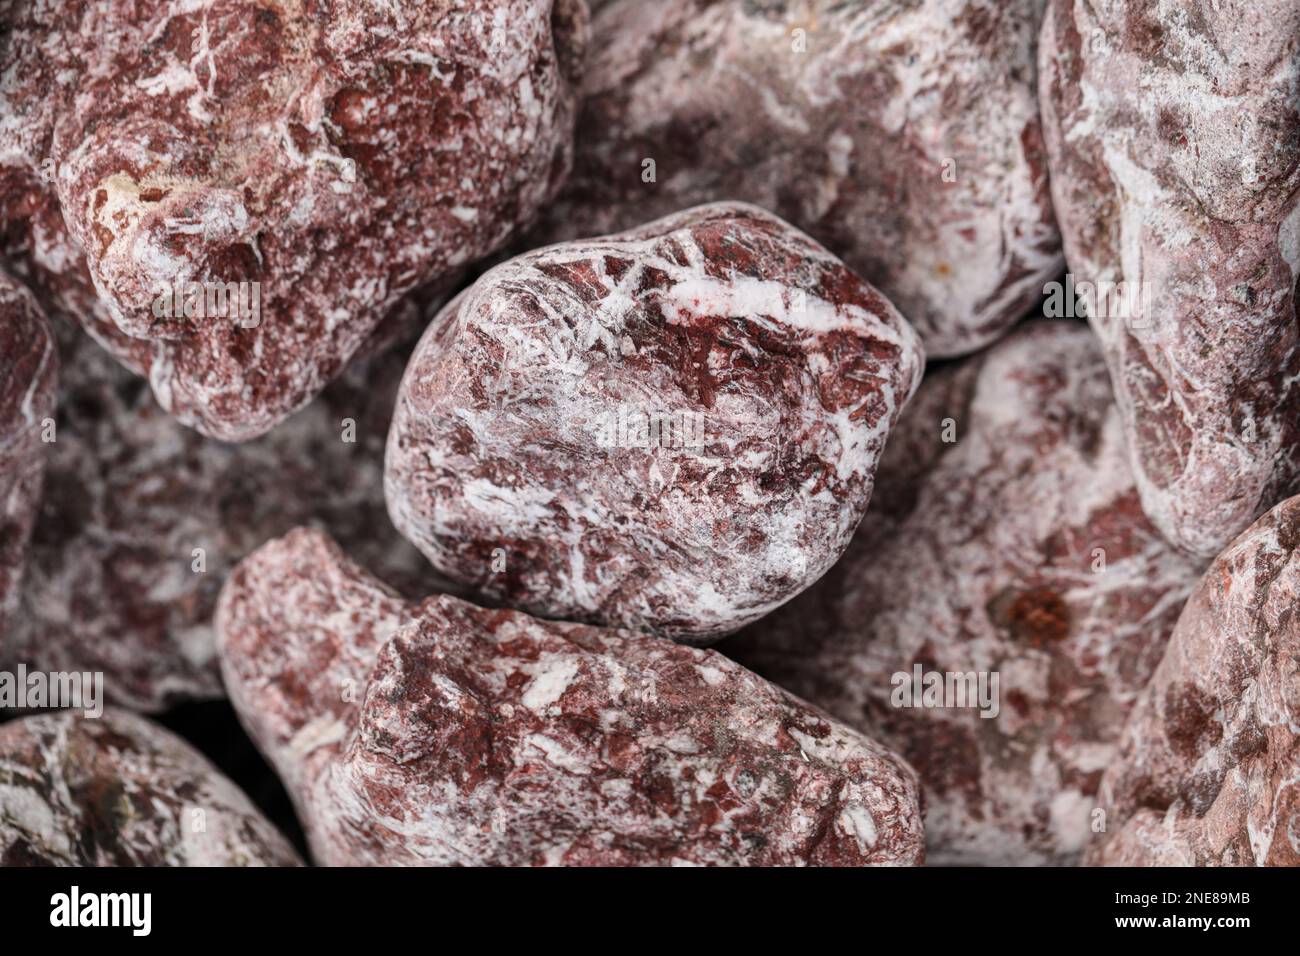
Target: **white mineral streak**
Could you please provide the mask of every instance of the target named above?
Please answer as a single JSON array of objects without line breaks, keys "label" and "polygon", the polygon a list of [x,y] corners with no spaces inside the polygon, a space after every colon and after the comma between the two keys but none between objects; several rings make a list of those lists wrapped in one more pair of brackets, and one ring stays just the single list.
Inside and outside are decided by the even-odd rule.
[{"label": "white mineral streak", "polygon": [[542,711],[549,705],[558,701],[578,671],[577,661],[562,661],[558,663],[543,659],[536,668],[537,672],[521,699],[522,703],[531,710]]}]

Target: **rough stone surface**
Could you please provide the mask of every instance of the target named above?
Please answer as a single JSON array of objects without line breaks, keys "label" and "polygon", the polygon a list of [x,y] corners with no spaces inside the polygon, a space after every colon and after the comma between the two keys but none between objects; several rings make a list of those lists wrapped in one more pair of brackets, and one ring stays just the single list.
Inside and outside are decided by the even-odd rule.
[{"label": "rough stone surface", "polygon": [[[42,670],[103,671],[108,699],[134,709],[155,712],[180,702],[222,695],[210,619],[225,572],[257,545],[302,523],[321,523],[392,584],[413,595],[452,586],[431,572],[422,556],[391,529],[382,504],[381,456],[396,389],[412,343],[445,298],[436,283],[402,299],[363,345],[347,370],[311,404],[259,439],[234,446],[207,440],[171,420],[148,393],[146,383],[111,359],[148,344],[125,335],[113,324],[90,279],[83,256],[67,234],[56,200],[37,183],[7,210],[0,254],[36,293],[50,315],[63,359],[56,442],[47,448],[48,477],[20,607],[7,641],[0,643],[0,667],[21,662]],[[356,444],[342,442],[345,417],[356,420]],[[203,547],[207,571],[192,571],[195,547]],[[78,321],[108,352],[74,330]]]},{"label": "rough stone surface", "polygon": [[46,444],[42,440],[43,423],[53,415],[58,362],[55,345],[45,318],[31,294],[0,270],[0,652],[18,599],[30,534],[39,504],[46,459]]},{"label": "rough stone surface", "polygon": [[211,618],[224,577],[237,561],[263,542],[305,522],[324,526],[387,581],[415,596],[444,585],[416,549],[398,535],[387,519],[382,492],[382,455],[393,403],[410,345],[356,362],[315,401],[262,438],[236,446],[206,440],[169,417],[153,400],[144,382],[123,368],[79,330],[64,321],[55,324],[63,359],[56,443],[50,444],[45,496],[33,536],[21,608],[0,663],[21,661],[43,670],[103,671],[108,698],[136,709],[154,711],[182,701],[222,695]]},{"label": "rough stone surface", "polygon": [[913,773],[897,757],[721,656],[648,636],[538,620],[510,610],[488,611],[444,595],[409,605],[357,567],[319,532],[300,530],[264,546],[235,569],[222,593],[217,616],[224,675],[244,725],[290,786],[318,862],[329,864],[904,864],[920,862],[922,836]]},{"label": "rough stone surface", "polygon": [[67,711],[30,716],[0,725],[0,866],[292,866],[300,863],[293,849],[237,788],[186,742],[141,717],[109,708],[100,718],[88,719]]},{"label": "rough stone surface", "polygon": [[[148,366],[149,341],[126,336],[113,322],[108,304],[98,296],[84,256],[68,233],[55,196],[35,183],[15,184],[19,198],[8,206],[0,205],[0,260],[34,292],[47,314],[81,324],[87,332],[126,367],[137,370]],[[352,357],[356,362],[394,345],[412,342],[428,324],[428,317],[463,277],[458,274],[451,278],[440,278],[415,290],[397,302]]]},{"label": "rough stone surface", "polygon": [[754,206],[713,203],[617,235],[542,249],[499,265],[446,307],[418,345],[399,392],[385,465],[385,490],[393,522],[443,573],[488,597],[542,616],[648,631],[688,642],[708,642],[757,618],[815,581],[838,557],[868,505],[874,469],[889,429],[919,381],[923,360],[916,335],[886,299],[803,234]]},{"label": "rough stone surface", "polygon": [[[1022,328],[985,353],[931,372],[895,429],[880,467],[875,498],[845,557],[807,593],[722,645],[723,652],[901,753],[918,770],[925,793],[928,859],[941,864],[1039,864],[1076,862],[1090,836],[1098,784],[1132,704],[1154,669],[1199,568],[1166,543],[1141,512],[1101,351],[1083,323],[1041,321]],[[923,672],[998,675],[998,715],[982,718],[979,708],[899,708],[893,676],[903,671],[909,685],[917,664]]]},{"label": "rough stone surface", "polygon": [[[6,232],[50,209],[50,190],[118,335],[98,334],[126,364],[147,377],[162,407],[211,437],[242,441],[260,434],[306,402],[336,375],[405,292],[455,272],[503,244],[558,187],[569,167],[578,70],[586,35],[586,8],[572,0],[459,0],[436,4],[399,2],[378,7],[316,2],[299,9],[232,0],[138,5],[117,0],[17,1],[1,12],[11,35],[0,57],[0,185],[4,186]],[[258,283],[257,325],[227,304],[208,317],[159,315],[159,293],[185,283],[239,284],[247,297]]]},{"label": "rough stone surface", "polygon": [[1071,267],[1081,281],[1131,284],[1144,291],[1144,310],[1098,309],[1091,321],[1104,343],[1145,510],[1166,537],[1193,553],[1211,559],[1266,508],[1297,490],[1300,468],[1300,337],[1296,292],[1300,271],[1300,6],[1292,0],[1054,0],[1043,30],[1041,48],[1042,105],[1051,165],[1053,195]]},{"label": "rough stone surface", "polygon": [[1130,717],[1118,756],[1103,778],[1102,803],[1109,813],[1107,833],[1090,848],[1089,862],[1108,865],[1261,866],[1300,866],[1300,630],[1294,613],[1300,597],[1300,498],[1292,498],[1271,510],[1240,537],[1213,563],[1185,607],[1163,660]]},{"label": "rough stone surface", "polygon": [[[961,355],[993,340],[1026,313],[1063,264],[1051,207],[1035,88],[1034,45],[1045,0],[720,0],[625,0],[603,4],[593,17],[573,175],[538,236],[552,241],[614,232],[705,201],[744,200],[771,210],[811,234],[882,291],[919,330],[931,357]],[[654,160],[654,182],[646,182],[646,159]]]}]

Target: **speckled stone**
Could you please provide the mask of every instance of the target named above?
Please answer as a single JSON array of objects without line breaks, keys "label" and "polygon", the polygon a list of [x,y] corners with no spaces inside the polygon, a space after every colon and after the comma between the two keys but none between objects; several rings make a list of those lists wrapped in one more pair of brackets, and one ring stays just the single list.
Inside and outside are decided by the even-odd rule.
[{"label": "speckled stone", "polygon": [[88,718],[66,711],[30,716],[0,725],[0,866],[294,866],[300,863],[293,849],[238,788],[184,741],[145,719],[123,711],[108,709],[99,718]]},{"label": "speckled stone", "polygon": [[1142,309],[1099,308],[1090,320],[1104,344],[1145,511],[1171,542],[1209,560],[1267,508],[1300,489],[1300,332],[1296,292],[1300,277],[1300,6],[1292,0],[1053,0],[1041,41],[1042,110],[1051,165],[1051,186],[1071,268],[1079,282],[1126,283],[1140,294]]},{"label": "speckled stone", "polygon": [[[945,865],[1035,865],[1076,863],[1091,835],[1101,774],[1115,752],[1125,717],[1153,671],[1201,567],[1170,546],[1142,514],[1101,350],[1083,323],[1041,320],[1018,329],[990,350],[931,372],[894,430],[881,463],[873,502],[844,558],[808,592],[720,646],[725,653],[902,754],[917,770],[925,790],[927,859]],[[911,707],[894,676],[910,689],[918,666],[923,674],[997,676],[996,711],[978,706]]]},{"label": "speckled stone", "polygon": [[722,200],[744,200],[771,210],[813,236],[884,293],[918,329],[932,358],[964,354],[991,342],[1027,313],[1063,263],[1051,206],[1035,86],[1035,42],[1045,0],[617,0],[595,10],[575,146],[575,172],[535,236],[538,241],[566,240],[623,230],[696,204]]},{"label": "speckled stone", "polygon": [[898,757],[712,651],[691,648],[649,636],[539,620],[509,610],[488,611],[444,595],[407,603],[347,559],[333,542],[316,531],[298,530],[261,548],[235,569],[222,592],[217,618],[224,678],[243,723],[293,793],[317,862],[328,864],[664,865],[668,864],[841,865],[913,864],[922,859],[921,821],[913,772]]},{"label": "speckled stone", "polygon": [[400,389],[385,463],[385,491],[394,524],[444,573],[490,599],[542,616],[647,631],[687,642],[707,643],[763,615],[815,581],[839,556],[867,506],[876,463],[890,428],[920,380],[923,359],[916,334],[886,299],[800,231],[756,207],[727,203],[698,207],[619,235],[540,249],[493,268],[448,306],[418,344]]}]

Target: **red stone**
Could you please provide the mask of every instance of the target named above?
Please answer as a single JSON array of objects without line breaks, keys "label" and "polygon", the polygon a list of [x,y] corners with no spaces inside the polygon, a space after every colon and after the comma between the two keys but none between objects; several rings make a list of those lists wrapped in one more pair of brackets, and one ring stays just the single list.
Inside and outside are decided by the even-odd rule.
[{"label": "red stone", "polygon": [[536,250],[494,268],[447,306],[417,347],[401,386],[388,445],[385,485],[392,520],[441,572],[495,601],[543,616],[647,631],[688,642],[707,643],[770,611],[816,580],[838,558],[867,506],[875,467],[891,425],[919,382],[923,361],[916,335],[885,298],[802,233],[752,205],[716,204],[683,212],[623,234]]},{"label": "red stone", "polygon": [[1300,596],[1300,498],[1292,498],[1271,510],[1235,541],[1210,567],[1187,603],[1161,663],[1128,720],[1117,755],[1103,778],[1101,803],[1107,813],[1107,828],[1090,849],[1088,863],[1131,866],[1300,866],[1300,630],[1294,613]]},{"label": "red stone", "polygon": [[327,536],[303,529],[266,544],[237,567],[222,592],[217,618],[224,679],[245,726],[292,791],[318,864],[639,865],[666,864],[843,865],[919,863],[922,855],[920,814],[912,771],[893,754],[714,652],[647,636],[535,619],[509,610],[486,610],[444,595],[407,603],[346,558]]},{"label": "red stone", "polygon": [[1169,540],[1209,560],[1267,508],[1300,489],[1300,325],[1296,292],[1300,277],[1300,6],[1293,0],[1112,0],[1103,9],[1072,0],[1054,0],[1041,41],[1042,110],[1051,164],[1051,186],[1071,269],[1078,283],[1126,285],[1142,308],[1098,304],[1090,318],[1104,345],[1145,511]]},{"label": "red stone", "polygon": [[[722,645],[723,652],[902,754],[917,769],[925,792],[927,856],[939,864],[992,865],[1076,863],[1092,833],[1099,778],[1116,748],[1125,715],[1150,676],[1200,568],[1165,541],[1141,512],[1103,359],[1093,335],[1080,323],[1042,321],[1022,327],[988,351],[931,372],[889,439],[872,504],[844,558],[808,592]],[[997,713],[990,707],[910,707],[894,677],[909,688],[917,666],[923,674],[998,677]]]},{"label": "red stone", "polygon": [[124,711],[108,709],[98,718],[88,718],[66,711],[29,716],[0,725],[0,866],[293,866],[301,864],[294,850],[236,786],[184,741],[149,721]]},{"label": "red stone", "polygon": [[623,230],[696,204],[737,199],[764,207],[809,233],[885,294],[921,333],[930,357],[959,356],[991,342],[1027,313],[1062,266],[1059,236],[1052,215],[1035,86],[1034,46],[1045,0],[857,0],[847,3],[760,3],[749,0],[615,0],[595,9],[575,149],[575,170],[559,200],[547,213],[536,240],[559,241]]},{"label": "red stone", "polygon": [[[8,231],[39,211],[50,188],[117,335],[105,334],[89,316],[80,316],[125,363],[148,378],[160,404],[178,419],[213,437],[239,442],[260,435],[308,401],[339,373],[401,296],[419,285],[445,280],[505,243],[557,188],[569,168],[576,81],[586,35],[586,9],[575,0],[463,0],[448,4],[398,2],[380,7],[311,3],[300,9],[215,0],[182,9],[116,0],[67,0],[6,11],[12,36],[0,57],[0,176]],[[157,303],[202,282],[218,315],[166,314]],[[216,298],[226,284],[242,297],[242,311]]]}]

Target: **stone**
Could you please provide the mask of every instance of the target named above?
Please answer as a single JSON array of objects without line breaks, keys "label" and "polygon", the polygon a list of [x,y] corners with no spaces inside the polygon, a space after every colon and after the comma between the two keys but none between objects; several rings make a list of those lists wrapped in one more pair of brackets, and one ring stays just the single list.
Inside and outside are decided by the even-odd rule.
[{"label": "stone", "polygon": [[1074,279],[1097,288],[1088,317],[1103,342],[1145,511],[1167,538],[1189,552],[1209,561],[1261,513],[1300,488],[1300,337],[1296,292],[1300,274],[1300,7],[1290,0],[1111,0],[1101,4],[1054,0],[1042,33],[1040,83],[1054,203]]},{"label": "stone", "polygon": [[48,712],[0,724],[0,866],[300,866],[296,852],[231,781],[184,741],[143,717],[111,708],[95,719],[68,711]]},{"label": "stone", "polygon": [[1083,323],[1041,320],[1019,328],[988,351],[932,371],[900,420],[879,467],[876,496],[844,558],[808,592],[720,646],[731,657],[902,754],[919,772],[926,804],[927,860],[943,865],[1056,865],[1077,863],[1092,833],[1102,772],[1115,752],[1126,714],[1147,683],[1201,567],[1168,544],[1142,513],[1100,347]]},{"label": "stone", "polygon": [[7,233],[50,206],[50,191],[117,336],[89,326],[129,367],[147,378],[162,408],[208,436],[240,442],[260,435],[306,403],[339,373],[402,295],[424,284],[451,281],[475,260],[501,247],[557,189],[570,166],[578,73],[586,35],[586,10],[577,0],[461,0],[444,4],[330,5],[303,10],[230,0],[206,0],[183,9],[110,0],[11,3],[5,14],[12,37],[0,62],[0,181],[5,187]]},{"label": "stone", "polygon": [[1089,848],[1088,862],[1095,865],[1154,866],[1300,866],[1300,632],[1294,614],[1300,591],[1300,498],[1292,498],[1270,510],[1219,556],[1201,580],[1180,617],[1164,657],[1129,718],[1118,753],[1102,779],[1101,802],[1107,813],[1107,828]]},{"label": "stone", "polygon": [[262,547],[234,570],[221,594],[217,617],[223,674],[244,726],[291,790],[317,862],[326,865],[802,865],[915,864],[922,858],[921,821],[913,773],[898,757],[716,653],[653,637],[537,619],[510,610],[486,610],[445,595],[407,603],[351,561],[322,533],[302,528]]},{"label": "stone", "polygon": [[445,308],[416,348],[400,388],[385,462],[385,492],[393,522],[442,573],[489,600],[542,616],[645,631],[691,643],[709,643],[770,611],[816,580],[838,557],[868,505],[874,468],[892,424],[920,380],[924,359],[915,333],[886,299],[803,233],[756,207],[725,202],[691,209],[619,235],[539,249],[493,268]]}]

